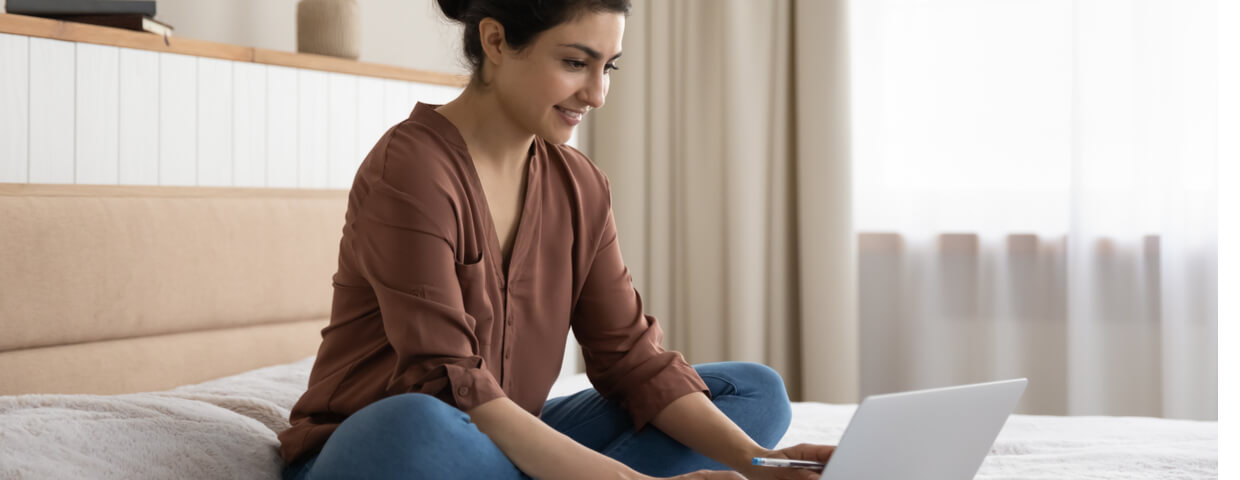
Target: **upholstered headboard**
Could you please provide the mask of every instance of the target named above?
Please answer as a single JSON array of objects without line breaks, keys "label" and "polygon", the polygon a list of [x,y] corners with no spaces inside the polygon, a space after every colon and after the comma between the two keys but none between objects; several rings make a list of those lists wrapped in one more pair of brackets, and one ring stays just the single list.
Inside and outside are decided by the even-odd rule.
[{"label": "upholstered headboard", "polygon": [[330,314],[331,286],[348,194],[342,190],[0,184],[0,395],[31,393],[82,393],[107,394],[159,390],[314,355]]}]

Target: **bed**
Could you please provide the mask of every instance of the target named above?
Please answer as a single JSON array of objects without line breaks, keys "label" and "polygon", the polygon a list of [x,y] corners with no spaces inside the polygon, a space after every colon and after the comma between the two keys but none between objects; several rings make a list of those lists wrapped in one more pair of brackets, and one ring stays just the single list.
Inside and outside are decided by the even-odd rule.
[{"label": "bed", "polygon": [[[330,281],[345,204],[345,191],[320,190],[0,184],[0,372],[0,479],[24,478],[280,478],[277,432],[287,427],[289,410],[305,388],[320,336],[330,312]],[[975,478],[984,479],[1178,479],[1217,478],[1217,423],[1134,417],[1071,417],[1012,415]],[[806,442],[836,444],[856,406],[802,402],[793,405],[793,424],[780,446]],[[589,387],[583,374],[570,374],[556,382],[552,397]]]}]

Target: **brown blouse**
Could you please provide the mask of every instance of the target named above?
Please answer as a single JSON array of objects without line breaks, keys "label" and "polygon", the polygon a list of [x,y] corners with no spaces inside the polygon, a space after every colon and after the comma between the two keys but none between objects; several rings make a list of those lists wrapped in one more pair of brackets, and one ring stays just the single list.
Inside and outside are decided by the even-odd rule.
[{"label": "brown blouse", "polygon": [[570,326],[583,349],[589,379],[603,396],[621,401],[639,430],[670,402],[694,391],[710,392],[682,355],[661,348],[662,331],[653,317],[646,315],[620,253],[606,176],[577,150],[536,139],[531,146],[526,195],[506,278],[503,272],[498,239],[479,178],[460,132],[431,105],[419,103],[409,118],[386,132],[360,166],[350,193],[339,253],[330,324],[325,327],[307,390],[291,410],[291,427],[278,435],[286,464],[319,451],[335,428],[351,414],[384,397],[409,392],[431,394],[465,411],[503,395],[537,416],[559,371]]}]

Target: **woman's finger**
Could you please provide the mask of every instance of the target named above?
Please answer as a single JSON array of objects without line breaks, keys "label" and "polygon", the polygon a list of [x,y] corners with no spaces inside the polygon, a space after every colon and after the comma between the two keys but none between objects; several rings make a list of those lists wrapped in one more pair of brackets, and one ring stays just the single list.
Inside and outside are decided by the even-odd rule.
[{"label": "woman's finger", "polygon": [[799,444],[787,450],[787,453],[792,457],[804,460],[810,460],[826,462],[835,450],[834,446],[807,444]]}]

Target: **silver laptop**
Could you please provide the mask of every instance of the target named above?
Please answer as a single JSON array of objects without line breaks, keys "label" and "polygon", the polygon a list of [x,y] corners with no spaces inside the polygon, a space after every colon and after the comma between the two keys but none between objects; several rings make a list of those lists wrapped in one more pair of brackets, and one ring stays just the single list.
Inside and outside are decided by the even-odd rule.
[{"label": "silver laptop", "polygon": [[966,480],[974,477],[1014,407],[1026,388],[1027,378],[976,384],[871,396],[865,398],[855,412],[820,478],[824,480],[851,480],[856,479],[879,480]]}]

